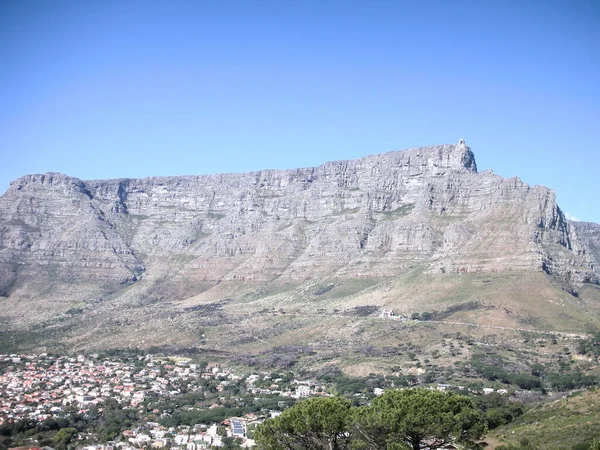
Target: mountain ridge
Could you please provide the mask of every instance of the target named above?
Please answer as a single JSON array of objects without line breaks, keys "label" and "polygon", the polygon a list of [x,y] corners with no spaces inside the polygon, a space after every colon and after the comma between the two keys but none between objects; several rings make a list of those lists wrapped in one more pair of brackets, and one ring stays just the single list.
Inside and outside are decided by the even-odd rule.
[{"label": "mountain ridge", "polygon": [[[180,315],[180,309],[230,298],[233,305],[243,301],[252,289],[298,289],[289,298],[279,292],[272,300],[291,305],[311,284],[335,285],[363,282],[375,285],[402,277],[418,268],[423,277],[494,274],[507,277],[540,273],[567,292],[577,292],[580,286],[597,285],[599,252],[596,228],[569,222],[556,203],[555,192],[542,186],[531,186],[516,178],[505,179],[489,171],[478,172],[473,151],[462,141],[457,145],[447,144],[326,163],[317,167],[244,173],[84,181],[57,173],[23,176],[13,182],[0,200],[0,296],[12,328],[24,329],[47,322],[75,306],[91,316],[107,301],[148,309],[153,305]],[[358,293],[348,304],[373,301]],[[393,306],[402,306],[401,300],[385,300]]]}]

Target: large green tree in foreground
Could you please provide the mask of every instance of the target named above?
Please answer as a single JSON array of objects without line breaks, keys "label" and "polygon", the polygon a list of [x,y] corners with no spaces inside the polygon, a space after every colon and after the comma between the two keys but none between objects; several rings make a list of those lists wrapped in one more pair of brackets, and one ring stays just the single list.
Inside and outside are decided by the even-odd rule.
[{"label": "large green tree in foreground", "polygon": [[352,436],[351,432],[353,416],[352,406],[351,402],[343,398],[312,398],[303,401],[286,410],[279,416],[273,419],[269,419],[259,426],[255,434],[255,439],[260,449],[277,450],[297,450],[301,449],[314,450],[328,449],[333,450],[343,450],[349,448]]},{"label": "large green tree in foreground", "polygon": [[485,422],[481,414],[469,398],[452,393],[447,393],[422,389],[407,389],[405,390],[390,390],[374,400],[370,406],[359,408],[356,415],[355,426],[358,436],[367,444],[368,448],[379,449],[400,449],[425,450],[436,449],[450,443],[459,443],[468,448],[476,448],[475,441],[481,438],[485,431]]},{"label": "large green tree in foreground", "polygon": [[342,450],[350,448],[392,450],[433,450],[450,443],[459,443],[468,448],[477,448],[475,441],[481,438],[485,430],[485,421],[470,399],[459,395],[421,389],[390,390],[366,407],[354,408],[348,400],[341,398],[318,398],[305,400],[288,409],[279,417],[265,421],[257,430],[255,436],[259,449],[274,450],[322,450]]}]

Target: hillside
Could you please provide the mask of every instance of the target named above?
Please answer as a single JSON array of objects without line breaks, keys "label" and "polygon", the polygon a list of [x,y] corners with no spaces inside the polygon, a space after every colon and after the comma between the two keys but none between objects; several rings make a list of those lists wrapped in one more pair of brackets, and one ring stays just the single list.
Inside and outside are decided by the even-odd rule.
[{"label": "hillside", "polygon": [[490,433],[487,439],[490,443],[497,443],[517,445],[527,442],[532,448],[541,449],[560,449],[583,448],[595,438],[600,438],[600,392],[596,389],[584,390],[562,398],[537,404],[526,410],[525,414],[509,424],[499,428]]}]

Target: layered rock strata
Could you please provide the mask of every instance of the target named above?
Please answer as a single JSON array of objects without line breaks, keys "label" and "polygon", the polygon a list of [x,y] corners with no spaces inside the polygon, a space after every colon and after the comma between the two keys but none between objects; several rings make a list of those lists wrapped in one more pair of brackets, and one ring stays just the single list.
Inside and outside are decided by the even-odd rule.
[{"label": "layered rock strata", "polygon": [[598,282],[598,224],[571,224],[557,206],[554,192],[546,187],[528,185],[517,178],[505,179],[489,171],[478,173],[473,152],[462,142],[456,145],[441,145],[365,157],[357,160],[329,162],[319,167],[290,170],[265,170],[251,173],[84,181],[57,173],[24,176],[13,182],[0,200],[0,295],[9,296],[34,279],[85,284],[126,286],[151,273],[156,274],[167,267],[177,267],[179,276],[194,282],[304,280],[334,273],[338,277],[393,276],[418,265],[433,273],[544,271],[573,283]]}]

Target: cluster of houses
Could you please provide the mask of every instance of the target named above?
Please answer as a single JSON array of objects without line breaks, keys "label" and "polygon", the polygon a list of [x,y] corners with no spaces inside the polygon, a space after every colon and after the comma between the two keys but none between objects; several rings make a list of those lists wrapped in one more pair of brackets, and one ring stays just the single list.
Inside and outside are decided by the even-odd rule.
[{"label": "cluster of houses", "polygon": [[[149,356],[144,358],[138,365],[112,360],[100,360],[83,356],[74,357],[57,357],[46,354],[32,355],[16,355],[0,355],[0,363],[4,369],[0,376],[0,424],[9,419],[31,418],[41,420],[63,412],[65,407],[72,406],[83,412],[101,404],[107,398],[115,399],[124,406],[136,408],[150,394],[161,396],[177,394],[176,384],[180,380],[195,380],[201,373],[198,365],[185,362],[168,362],[157,360]],[[210,377],[215,377],[219,371],[219,367],[213,367],[210,372]]]},{"label": "cluster of houses", "polygon": [[[109,398],[116,400],[124,407],[142,409],[144,399],[173,396],[181,393],[180,387],[184,381],[187,390],[201,390],[199,383],[203,380],[213,380],[217,392],[227,391],[227,386],[242,379],[229,369],[214,365],[199,365],[185,359],[158,358],[152,355],[140,356],[133,361],[123,361],[92,356],[65,357],[46,354],[30,355],[0,355],[0,423],[24,419],[44,420],[51,417],[64,415],[68,411],[84,413],[95,407],[101,408],[104,401]],[[107,444],[100,446],[92,446],[87,450],[109,450],[117,445],[124,450],[128,448],[149,448],[176,447],[188,450],[220,446],[224,436],[238,438],[244,442],[243,446],[253,446],[253,441],[247,437],[248,426],[261,422],[256,416],[249,414],[243,417],[230,418],[222,425],[218,434],[216,424],[199,424],[193,427],[166,428],[155,422],[145,422],[142,427],[126,431],[118,444]],[[281,379],[271,379],[268,373],[247,375],[243,380],[247,391],[259,397],[263,395],[276,395],[298,399],[316,395],[326,395],[323,387],[312,382],[294,380],[283,384]],[[217,399],[209,408],[216,408],[222,406]],[[273,410],[272,415],[279,414]]]},{"label": "cluster of houses", "polygon": [[166,428],[155,422],[148,422],[141,428],[124,431],[121,441],[107,444],[111,449],[105,445],[87,446],[86,450],[128,450],[143,448],[176,448],[188,450],[197,450],[206,448],[223,446],[225,437],[240,439],[242,447],[251,447],[255,445],[254,441],[247,436],[248,426],[256,425],[262,421],[252,414],[239,418],[232,418],[224,422],[225,430],[219,430],[218,424],[206,425],[200,424],[193,426],[180,426],[176,428]]}]

